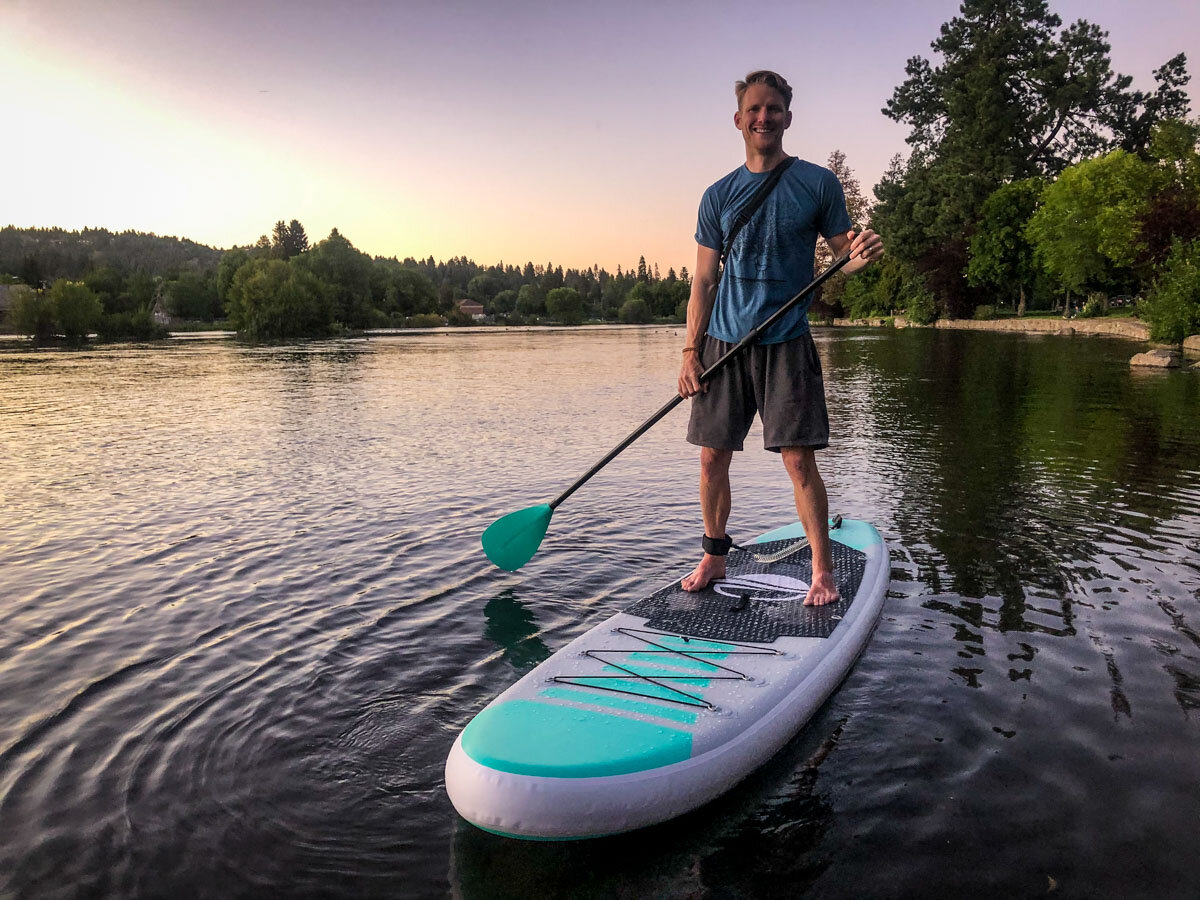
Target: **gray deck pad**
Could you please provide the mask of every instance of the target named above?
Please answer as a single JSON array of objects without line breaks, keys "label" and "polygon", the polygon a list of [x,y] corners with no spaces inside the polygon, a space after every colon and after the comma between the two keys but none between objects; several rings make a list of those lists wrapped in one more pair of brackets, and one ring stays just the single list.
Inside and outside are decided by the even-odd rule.
[{"label": "gray deck pad", "polygon": [[[866,554],[832,540],[834,578],[841,599],[821,607],[802,606],[812,577],[812,549],[806,546],[776,563],[759,563],[749,551],[733,549],[727,557],[727,576],[699,592],[684,591],[678,580],[628,607],[625,613],[648,619],[648,627],[704,639],[769,643],[782,636],[828,638],[851,605],[861,583],[866,564]],[[796,543],[795,538],[752,545],[757,555],[769,555]]]}]

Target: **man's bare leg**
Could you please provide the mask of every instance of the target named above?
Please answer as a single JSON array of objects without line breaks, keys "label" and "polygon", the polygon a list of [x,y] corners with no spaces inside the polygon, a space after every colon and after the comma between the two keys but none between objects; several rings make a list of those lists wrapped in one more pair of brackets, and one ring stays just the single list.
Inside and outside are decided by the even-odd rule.
[{"label": "man's bare leg", "polygon": [[817,468],[814,450],[806,447],[786,447],[781,450],[785,467],[792,481],[797,511],[812,549],[813,580],[803,605],[822,605],[835,601],[839,598],[834,579],[831,547],[828,529],[828,500],[825,486]]},{"label": "man's bare leg", "polygon": [[[700,495],[702,513],[706,535],[718,539],[724,537],[731,506],[731,495],[729,472],[733,451],[702,447],[701,452]],[[700,563],[693,572],[681,580],[681,586],[687,591],[701,591],[714,579],[724,578],[726,571],[725,557],[705,553]]]}]

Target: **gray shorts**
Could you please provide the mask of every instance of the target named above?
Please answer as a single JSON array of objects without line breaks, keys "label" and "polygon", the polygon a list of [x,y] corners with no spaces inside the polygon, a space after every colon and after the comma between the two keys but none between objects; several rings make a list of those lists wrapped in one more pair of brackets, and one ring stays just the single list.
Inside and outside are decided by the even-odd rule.
[{"label": "gray shorts", "polygon": [[[821,365],[811,334],[806,334],[782,343],[751,345],[728,363],[707,382],[707,391],[693,396],[687,438],[690,443],[709,448],[741,451],[756,412],[762,417],[765,449],[776,452],[791,446],[825,449],[829,444],[829,427]],[[707,368],[734,346],[707,335],[702,340],[699,351],[701,364]]]}]

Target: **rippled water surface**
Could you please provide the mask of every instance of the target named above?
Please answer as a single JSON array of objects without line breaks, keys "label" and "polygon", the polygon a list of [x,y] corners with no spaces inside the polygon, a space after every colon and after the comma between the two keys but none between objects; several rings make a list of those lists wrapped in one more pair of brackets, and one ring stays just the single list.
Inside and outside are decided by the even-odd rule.
[{"label": "rippled water surface", "polygon": [[[492,569],[478,548],[478,533],[500,514],[550,499],[671,396],[681,336],[668,328],[413,335],[259,348],[221,340],[87,351],[0,352],[0,896],[161,895],[759,896],[1098,895],[1194,896],[1200,876],[1200,375],[1129,370],[1134,345],[1117,340],[933,331],[820,332],[835,442],[821,457],[834,511],[875,522],[892,546],[892,579],[880,627],[852,674],[794,742],[731,794],[680,820],[629,836],[567,844],[518,843],[479,832],[458,819],[442,788],[442,765],[456,733],[488,700],[574,636],[690,567],[698,553],[695,450],[683,442],[687,414],[676,411],[561,507],[539,555],[518,574]],[[734,465],[733,536],[746,537],[795,518],[779,458],[758,448],[758,429]]]}]

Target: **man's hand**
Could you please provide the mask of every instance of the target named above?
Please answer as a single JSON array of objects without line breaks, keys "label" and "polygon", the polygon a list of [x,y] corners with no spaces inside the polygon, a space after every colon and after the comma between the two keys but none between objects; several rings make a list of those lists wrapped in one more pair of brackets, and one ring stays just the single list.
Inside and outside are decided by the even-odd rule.
[{"label": "man's hand", "polygon": [[848,274],[858,271],[870,263],[879,260],[884,254],[883,244],[880,236],[870,229],[866,229],[859,233],[852,230],[845,233],[834,235],[826,240],[835,259],[848,252],[851,260],[842,270]]},{"label": "man's hand", "polygon": [[864,263],[877,261],[883,257],[884,251],[882,240],[878,234],[868,228],[856,235],[853,230],[849,231],[846,236],[850,239],[849,251],[852,259],[862,259]]},{"label": "man's hand", "polygon": [[700,383],[699,378],[703,371],[699,358],[698,351],[691,350],[684,352],[678,382],[678,392],[681,397],[688,398],[705,391],[707,386]]}]

